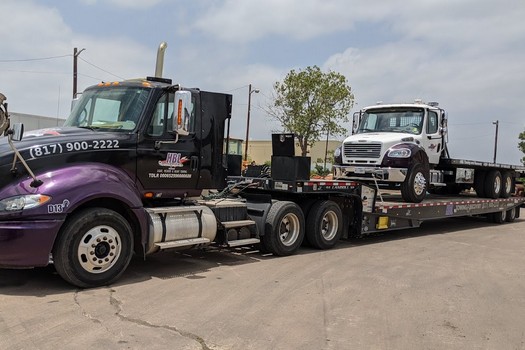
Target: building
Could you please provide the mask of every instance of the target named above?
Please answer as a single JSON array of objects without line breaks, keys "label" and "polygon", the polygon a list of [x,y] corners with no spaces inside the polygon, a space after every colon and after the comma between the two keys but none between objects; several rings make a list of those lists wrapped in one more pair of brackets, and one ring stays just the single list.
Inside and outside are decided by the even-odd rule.
[{"label": "building", "polygon": [[24,123],[24,130],[27,131],[55,127],[59,127],[63,125],[65,120],[60,118],[53,118],[42,116],[27,114],[13,112],[9,112],[10,120],[11,124],[18,123]]},{"label": "building", "polygon": [[[272,142],[269,140],[250,140],[248,144],[248,159],[257,163],[255,164],[263,164],[271,161],[272,149]],[[325,151],[328,151],[327,167],[331,169],[331,161],[334,150],[341,145],[342,141],[336,140],[328,140],[328,148],[326,140],[324,141],[319,141],[314,144],[307,155],[311,158],[312,166],[313,168],[316,162],[320,159],[323,166],[324,164]],[[301,155],[301,149],[296,141],[295,151],[295,155]],[[245,146],[243,141],[243,151]]]}]

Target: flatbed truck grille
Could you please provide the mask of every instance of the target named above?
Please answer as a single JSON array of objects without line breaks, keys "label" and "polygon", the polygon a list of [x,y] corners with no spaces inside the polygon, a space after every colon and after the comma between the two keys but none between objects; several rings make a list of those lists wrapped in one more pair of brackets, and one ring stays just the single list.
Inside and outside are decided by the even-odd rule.
[{"label": "flatbed truck grille", "polygon": [[354,158],[379,158],[381,153],[381,143],[344,143],[344,156]]}]

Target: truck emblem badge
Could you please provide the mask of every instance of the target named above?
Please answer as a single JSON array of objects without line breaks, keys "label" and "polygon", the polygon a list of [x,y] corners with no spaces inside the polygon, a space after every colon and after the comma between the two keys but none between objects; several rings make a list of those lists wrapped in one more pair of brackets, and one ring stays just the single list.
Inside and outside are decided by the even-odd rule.
[{"label": "truck emblem badge", "polygon": [[63,213],[66,208],[70,205],[70,201],[66,199],[64,199],[62,203],[56,204],[52,204],[48,205],[48,213]]},{"label": "truck emblem badge", "polygon": [[184,163],[188,161],[188,157],[184,157],[179,153],[167,153],[166,159],[160,161],[157,163],[161,166],[168,167],[182,167]]}]

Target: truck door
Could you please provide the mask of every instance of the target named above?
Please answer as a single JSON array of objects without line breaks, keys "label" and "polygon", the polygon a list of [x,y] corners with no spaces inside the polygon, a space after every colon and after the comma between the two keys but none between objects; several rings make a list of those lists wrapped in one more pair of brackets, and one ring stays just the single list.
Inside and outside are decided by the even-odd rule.
[{"label": "truck door", "polygon": [[425,144],[424,146],[429,159],[429,164],[435,164],[439,163],[439,161],[443,146],[442,143],[442,135],[440,134],[439,121],[438,113],[429,109],[427,114],[425,133],[426,131],[426,140],[424,140]]},{"label": "truck door", "polygon": [[137,177],[146,192],[150,191],[159,197],[193,195],[198,194],[196,190],[200,171],[200,151],[201,143],[199,127],[200,122],[197,117],[198,96],[192,94],[188,118],[184,118],[186,134],[178,134],[174,131],[174,92],[165,92],[157,101],[150,120],[146,125],[138,145],[137,154]]}]

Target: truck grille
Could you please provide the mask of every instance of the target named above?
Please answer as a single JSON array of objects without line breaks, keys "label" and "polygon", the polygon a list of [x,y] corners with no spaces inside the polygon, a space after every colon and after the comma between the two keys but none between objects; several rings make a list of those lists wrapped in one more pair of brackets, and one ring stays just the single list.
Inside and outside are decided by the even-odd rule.
[{"label": "truck grille", "polygon": [[379,158],[381,151],[381,143],[344,143],[344,156],[351,158]]}]

